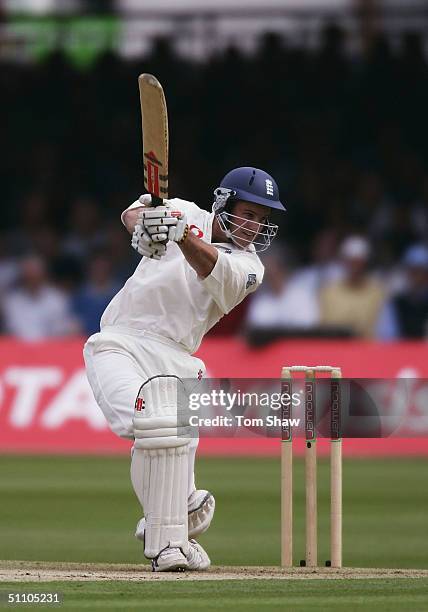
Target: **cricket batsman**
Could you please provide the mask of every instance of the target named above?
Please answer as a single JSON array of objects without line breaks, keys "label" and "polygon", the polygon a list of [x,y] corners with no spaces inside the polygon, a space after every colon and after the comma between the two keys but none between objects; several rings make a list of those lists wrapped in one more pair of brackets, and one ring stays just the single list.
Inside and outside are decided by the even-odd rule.
[{"label": "cricket batsman", "polygon": [[178,394],[183,379],[200,379],[205,371],[204,363],[194,356],[205,334],[262,282],[264,269],[257,252],[268,248],[279,227],[268,220],[272,209],[284,210],[275,180],[263,170],[243,166],[228,173],[214,192],[215,197],[211,213],[201,209],[194,203],[177,198],[164,201],[162,206],[151,206],[151,195],[143,195],[122,213],[122,222],[132,236],[132,246],[143,256],[136,270],[106,308],[100,323],[100,332],[91,336],[85,344],[84,353],[87,375],[96,400],[112,429],[117,435],[134,441],[131,462],[131,482],[145,515],[137,525],[136,537],[144,541],[144,555],[151,560],[153,571],[205,570],[211,564],[207,553],[195,539],[208,529],[214,514],[215,500],[210,492],[196,489],[194,475],[195,452],[198,442],[180,420],[178,412]]}]

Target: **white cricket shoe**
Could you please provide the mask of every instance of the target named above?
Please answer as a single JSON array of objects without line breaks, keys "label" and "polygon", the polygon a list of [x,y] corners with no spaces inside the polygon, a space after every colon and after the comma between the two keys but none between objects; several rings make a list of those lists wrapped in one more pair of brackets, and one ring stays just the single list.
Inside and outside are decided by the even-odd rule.
[{"label": "white cricket shoe", "polygon": [[[215,509],[215,498],[211,493],[205,490],[195,490],[190,496],[188,500],[188,535],[189,539],[196,537],[207,531],[213,518]],[[135,537],[139,540],[144,542],[145,518],[141,518],[138,522],[135,533]]]},{"label": "white cricket shoe", "polygon": [[195,540],[191,539],[189,542],[189,550],[187,556],[188,568],[186,569],[193,571],[202,571],[207,569],[210,565],[210,559],[208,555],[201,545]]},{"label": "white cricket shoe", "polygon": [[188,533],[189,539],[196,537],[207,531],[213,518],[215,509],[215,498],[210,492],[203,490],[195,490],[190,496],[188,500]]},{"label": "white cricket shoe", "polygon": [[189,564],[187,559],[179,547],[168,547],[161,551],[157,557],[151,560],[152,568],[153,572],[179,572],[189,569]]}]

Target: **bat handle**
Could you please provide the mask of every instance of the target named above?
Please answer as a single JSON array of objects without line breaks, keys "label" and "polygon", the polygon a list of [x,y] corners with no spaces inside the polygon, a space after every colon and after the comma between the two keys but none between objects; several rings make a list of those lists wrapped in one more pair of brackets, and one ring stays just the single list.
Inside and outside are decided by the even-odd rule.
[{"label": "bat handle", "polygon": [[151,199],[151,206],[155,207],[163,205],[164,203],[163,199],[159,197],[152,194]]}]

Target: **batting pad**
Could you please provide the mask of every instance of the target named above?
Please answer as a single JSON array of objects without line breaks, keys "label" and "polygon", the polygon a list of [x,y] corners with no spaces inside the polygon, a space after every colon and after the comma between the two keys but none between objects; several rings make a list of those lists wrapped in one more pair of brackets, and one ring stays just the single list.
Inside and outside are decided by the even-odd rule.
[{"label": "batting pad", "polygon": [[188,479],[188,444],[176,447],[142,450],[144,449],[134,449],[133,462],[142,462],[142,499],[146,522],[145,533],[145,544],[144,553],[147,558],[155,558],[161,550],[169,546],[181,548],[185,555],[188,551],[187,483]]},{"label": "batting pad", "polygon": [[153,449],[188,445],[191,435],[191,428],[188,423],[188,418],[185,401],[184,386],[181,380],[175,376],[160,376],[149,378],[141,387],[137,396],[133,421],[135,442],[134,447],[140,449]]}]

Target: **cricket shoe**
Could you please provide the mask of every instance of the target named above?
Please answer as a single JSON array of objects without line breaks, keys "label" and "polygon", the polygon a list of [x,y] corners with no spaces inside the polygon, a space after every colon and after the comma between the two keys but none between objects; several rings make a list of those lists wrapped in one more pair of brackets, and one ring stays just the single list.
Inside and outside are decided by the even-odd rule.
[{"label": "cricket shoe", "polygon": [[189,564],[188,560],[179,547],[167,547],[160,552],[157,557],[151,560],[152,568],[152,572],[181,572],[189,569]]},{"label": "cricket shoe", "polygon": [[210,565],[210,559],[208,555],[201,545],[195,540],[191,539],[189,542],[189,550],[187,556],[186,556],[188,564],[188,570],[195,571],[202,571],[208,569]]},{"label": "cricket shoe", "polygon": [[[215,498],[210,492],[203,490],[195,490],[190,496],[188,500],[188,535],[189,539],[197,537],[206,531],[209,527],[214,515],[215,507]],[[137,525],[135,533],[135,537],[139,540],[144,542],[145,518],[141,518]]]}]

